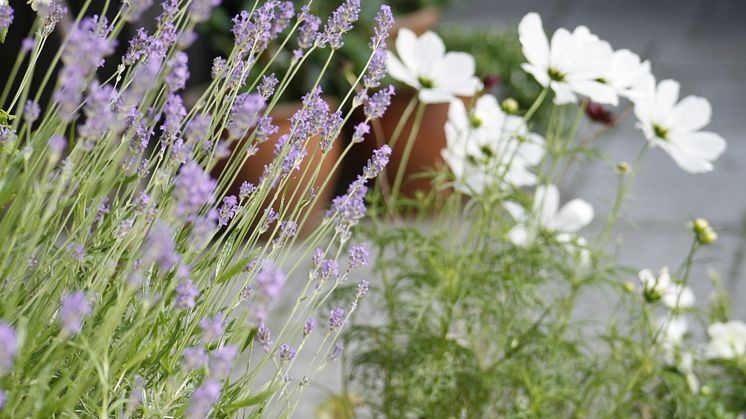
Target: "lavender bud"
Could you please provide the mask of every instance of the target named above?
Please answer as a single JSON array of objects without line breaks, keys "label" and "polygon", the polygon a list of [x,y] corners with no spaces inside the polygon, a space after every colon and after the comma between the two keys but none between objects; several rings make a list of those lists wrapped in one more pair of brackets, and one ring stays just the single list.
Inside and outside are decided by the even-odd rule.
[{"label": "lavender bud", "polygon": [[238,200],[235,195],[231,195],[223,198],[223,203],[219,211],[218,218],[218,226],[224,226],[228,225],[229,221],[234,218],[238,210],[241,208],[238,204]]},{"label": "lavender bud", "polygon": [[190,400],[189,405],[185,413],[185,418],[190,419],[203,419],[208,417],[209,413],[213,406],[220,398],[220,394],[222,387],[218,381],[212,379],[208,379],[203,382],[203,384],[194,391]]},{"label": "lavender bud", "polygon": [[361,122],[355,126],[355,128],[352,139],[351,138],[352,143],[359,143],[364,140],[364,136],[370,133],[370,125],[366,122]]},{"label": "lavender bud", "polygon": [[279,357],[281,361],[285,362],[293,360],[296,357],[297,353],[293,348],[286,344],[284,344],[280,346],[278,353],[278,357]]},{"label": "lavender bud", "polygon": [[330,310],[329,321],[329,328],[333,331],[338,329],[344,324],[345,310],[338,307]]},{"label": "lavender bud", "polygon": [[309,336],[311,332],[315,329],[316,325],[316,319],[314,318],[309,318],[304,324],[303,332],[303,336],[305,337]]},{"label": "lavender bud", "polygon": [[91,313],[91,307],[85,295],[81,290],[75,292],[63,295],[61,300],[59,313],[62,326],[62,330],[65,335],[72,335],[76,334],[81,330],[83,321],[86,316]]},{"label": "lavender bud", "polygon": [[166,77],[165,82],[171,91],[176,91],[184,88],[190,75],[188,68],[188,57],[186,53],[182,52],[179,52],[167,63],[170,68],[170,72]]},{"label": "lavender bud", "polygon": [[209,367],[211,376],[217,378],[222,379],[228,376],[232,367],[233,362],[238,353],[238,348],[233,345],[227,345],[214,351],[210,358]]},{"label": "lavender bud", "polygon": [[176,298],[174,304],[175,308],[184,310],[193,308],[195,305],[195,300],[200,294],[199,290],[193,285],[192,281],[187,279],[183,281],[175,287]]},{"label": "lavender bud", "polygon": [[334,361],[339,358],[342,353],[344,347],[342,343],[341,342],[337,342],[333,347],[329,355],[329,359],[330,361]]},{"label": "lavender bud", "polygon": [[183,349],[181,366],[184,371],[189,372],[202,368],[206,366],[208,361],[208,355],[204,348],[200,347],[193,347]]},{"label": "lavender bud", "polygon": [[0,376],[3,376],[11,371],[14,359],[17,352],[17,338],[15,329],[7,323],[3,321],[0,321]]},{"label": "lavender bud", "polygon": [[353,246],[350,248],[348,257],[349,263],[349,270],[355,269],[359,267],[367,265],[370,254],[369,250],[367,249],[367,245],[364,243],[359,245]]},{"label": "lavender bud", "polygon": [[369,282],[366,280],[362,280],[358,285],[356,289],[356,299],[359,299],[363,297],[368,293],[369,289]]},{"label": "lavender bud", "polygon": [[27,124],[31,125],[37,120],[40,115],[41,110],[39,104],[34,101],[31,100],[27,101],[23,111],[23,117]]},{"label": "lavender bud", "polygon": [[214,341],[224,334],[225,329],[223,313],[218,313],[212,317],[206,317],[202,319],[199,323],[200,328],[202,331],[202,342],[206,344]]}]

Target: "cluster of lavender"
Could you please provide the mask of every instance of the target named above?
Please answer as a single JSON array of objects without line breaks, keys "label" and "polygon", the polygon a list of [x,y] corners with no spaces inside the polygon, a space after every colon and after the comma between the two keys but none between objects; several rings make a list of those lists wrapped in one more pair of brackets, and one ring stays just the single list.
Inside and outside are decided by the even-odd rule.
[{"label": "cluster of lavender", "polygon": [[[226,194],[239,168],[278,131],[270,112],[307,57],[316,53],[335,54],[359,17],[360,0],[346,0],[324,23],[306,4],[297,11],[292,1],[268,0],[233,18],[234,50],[213,62],[213,80],[196,103],[188,106],[182,96],[190,75],[187,48],[195,40],[196,26],[207,19],[220,0],[163,1],[153,32],[139,28],[113,74],[101,74],[104,62],[111,59],[124,24],[135,22],[154,4],[152,0],[126,1],[113,20],[91,15],[103,11],[85,9],[64,35],[63,47],[51,62],[38,61],[45,42],[68,12],[58,0],[31,2],[38,15],[32,34],[21,46],[17,65],[0,99],[0,233],[6,245],[0,254],[0,407],[20,416],[76,415],[82,412],[103,417],[228,415],[244,407],[268,414],[288,414],[313,374],[341,351],[338,333],[369,287],[364,280],[349,297],[350,306],[331,310],[327,330],[310,363],[293,367],[294,360],[311,345],[316,313],[352,271],[368,263],[369,251],[364,244],[350,245],[351,230],[365,214],[365,182],[375,178],[388,162],[389,147],[379,149],[346,194],[335,199],[326,217],[312,234],[299,235],[309,218],[296,202],[313,205],[318,196],[311,187],[299,188],[291,178],[320,176],[301,167],[306,158],[334,158],[328,152],[355,108],[364,106],[367,122],[383,115],[393,93],[391,86],[375,92],[385,74],[385,46],[393,21],[390,9],[382,5],[371,41],[371,60],[336,110],[326,102],[318,84],[303,97],[302,106],[289,120],[292,127],[275,145],[275,159],[266,165],[258,184],[243,183],[237,196]],[[294,59],[285,75],[265,74],[257,61],[273,43],[293,46]],[[286,295],[283,285],[300,267],[298,253],[306,255],[316,248],[305,289],[298,295]],[[13,8],[0,0],[0,38],[13,26]],[[288,318],[272,318],[272,308],[282,296],[296,302]],[[39,102],[47,83],[55,83],[50,103]],[[347,267],[342,271],[337,261],[347,248]],[[290,378],[302,369],[300,385],[292,386]],[[38,89],[31,88],[30,79],[43,79]],[[279,199],[289,194],[306,200]],[[269,326],[281,328],[274,338]],[[272,380],[259,379],[274,370]],[[357,141],[368,129],[358,128]],[[219,162],[223,170],[214,178]]]}]

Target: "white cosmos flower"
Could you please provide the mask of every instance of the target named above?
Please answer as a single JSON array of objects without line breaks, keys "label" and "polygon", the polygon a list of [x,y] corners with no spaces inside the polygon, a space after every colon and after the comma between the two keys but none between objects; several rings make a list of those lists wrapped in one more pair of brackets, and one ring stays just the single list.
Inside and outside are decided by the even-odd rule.
[{"label": "white cosmos flower", "polygon": [[679,83],[673,80],[664,80],[656,85],[654,76],[649,76],[643,84],[640,98],[635,100],[634,112],[638,120],[637,127],[641,129],[651,145],[660,147],[685,171],[691,173],[702,173],[711,171],[713,167],[712,162],[716,160],[726,148],[726,141],[717,134],[700,130],[709,123],[711,116],[711,105],[706,99],[695,96],[688,96],[679,102]]},{"label": "white cosmos flower", "polygon": [[657,301],[659,298],[668,308],[687,308],[693,306],[695,299],[695,295],[690,287],[681,285],[672,280],[669,271],[668,267],[664,266],[660,271],[657,277],[650,270],[646,269],[642,270],[638,273],[638,277],[643,286],[643,291],[645,298],[651,301]]},{"label": "white cosmos flower", "polygon": [[746,323],[737,320],[733,320],[725,323],[713,323],[708,328],[708,333],[711,339],[704,352],[708,358],[716,358],[731,359],[746,356]]},{"label": "white cosmos flower", "polygon": [[571,200],[560,209],[559,204],[560,200],[558,188],[554,185],[550,184],[538,186],[535,193],[532,211],[528,212],[520,205],[514,202],[506,202],[502,204],[518,223],[509,233],[510,240],[517,246],[526,246],[535,240],[538,228],[556,233],[555,240],[568,243],[575,241],[577,245],[583,245],[584,240],[572,240],[578,236],[574,234],[591,222],[594,216],[593,207],[588,203],[580,199]]},{"label": "white cosmos flower", "polygon": [[523,51],[528,63],[522,65],[523,69],[532,75],[542,86],[551,88],[555,94],[554,102],[558,105],[577,102],[576,94],[586,96],[594,102],[615,105],[619,102],[614,88],[602,81],[609,71],[612,61],[613,51],[610,45],[593,34],[584,26],[578,26],[572,33],[562,27],[556,31],[549,42],[543,28],[540,16],[535,13],[528,13],[521,21],[518,29]]},{"label": "white cosmos flower", "polygon": [[472,109],[468,111],[461,100],[453,100],[449,107],[448,120],[445,126],[447,145],[440,153],[457,178],[456,188],[467,194],[481,194],[487,187],[503,182],[498,186],[512,185],[518,187],[537,184],[537,177],[528,169],[539,163],[544,156],[543,137],[529,132],[525,123],[521,117],[505,114],[494,96],[487,94],[478,98]]},{"label": "white cosmos flower", "polygon": [[387,64],[390,76],[418,90],[420,100],[424,103],[439,103],[448,102],[458,96],[473,96],[481,87],[481,83],[478,78],[474,76],[475,68],[475,62],[472,56],[463,52],[445,52],[445,47],[440,37],[429,30],[418,38],[410,29],[402,28],[397,35],[396,46],[398,57],[388,51]]},{"label": "white cosmos flower", "polygon": [[642,61],[638,55],[626,49],[621,49],[613,52],[610,65],[606,72],[602,77],[605,83],[612,87],[618,95],[634,100],[642,96],[639,88],[651,74],[650,65],[649,61]]}]

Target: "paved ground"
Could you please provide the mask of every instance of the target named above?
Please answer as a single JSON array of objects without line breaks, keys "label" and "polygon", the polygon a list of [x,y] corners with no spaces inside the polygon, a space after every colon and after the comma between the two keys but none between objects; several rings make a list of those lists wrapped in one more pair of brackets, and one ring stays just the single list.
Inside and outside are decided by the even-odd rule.
[{"label": "paved ground", "polygon": [[[696,94],[709,98],[715,112],[710,128],[728,139],[728,150],[716,164],[716,170],[710,174],[692,175],[683,172],[660,150],[649,151],[630,194],[631,198],[625,209],[625,219],[617,231],[623,243],[620,252],[621,263],[658,270],[661,265],[678,266],[688,251],[690,236],[684,225],[691,217],[704,217],[711,221],[722,237],[718,244],[702,252],[694,268],[693,285],[700,301],[704,301],[709,291],[708,270],[720,273],[734,300],[735,317],[746,319],[746,285],[742,254],[746,251],[746,141],[742,138],[746,117],[746,28],[742,21],[746,13],[746,0],[546,0],[473,0],[457,5],[444,16],[444,21],[483,25],[516,23],[526,12],[536,11],[542,14],[548,30],[561,26],[571,28],[582,23],[617,48],[626,47],[651,60],[657,78],[673,78],[681,81],[683,94]],[[592,203],[601,217],[606,215],[614,194],[615,177],[611,168],[602,163],[578,171],[563,185],[563,197],[582,197]],[[630,120],[601,142],[605,152],[619,160],[633,160],[642,145],[643,138]],[[312,417],[312,405],[327,392],[321,388],[334,388],[339,373],[333,367],[318,378],[323,385],[311,390],[309,399],[299,407],[295,417]],[[604,312],[604,299],[586,298],[579,307],[582,312]]]}]

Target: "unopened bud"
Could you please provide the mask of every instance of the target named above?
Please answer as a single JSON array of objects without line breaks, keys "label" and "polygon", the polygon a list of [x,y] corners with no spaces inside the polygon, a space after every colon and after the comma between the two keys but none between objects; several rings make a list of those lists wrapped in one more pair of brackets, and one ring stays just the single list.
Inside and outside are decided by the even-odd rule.
[{"label": "unopened bud", "polygon": [[631,170],[631,166],[626,162],[621,162],[616,165],[616,172],[620,174],[628,174]]},{"label": "unopened bud", "polygon": [[718,236],[714,230],[705,219],[699,218],[694,220],[691,224],[691,228],[696,237],[697,241],[702,244],[709,244],[713,243],[717,240]]},{"label": "unopened bud", "polygon": [[518,111],[520,107],[517,101],[513,98],[506,98],[506,99],[502,101],[501,106],[502,110],[508,114],[516,114]]}]

